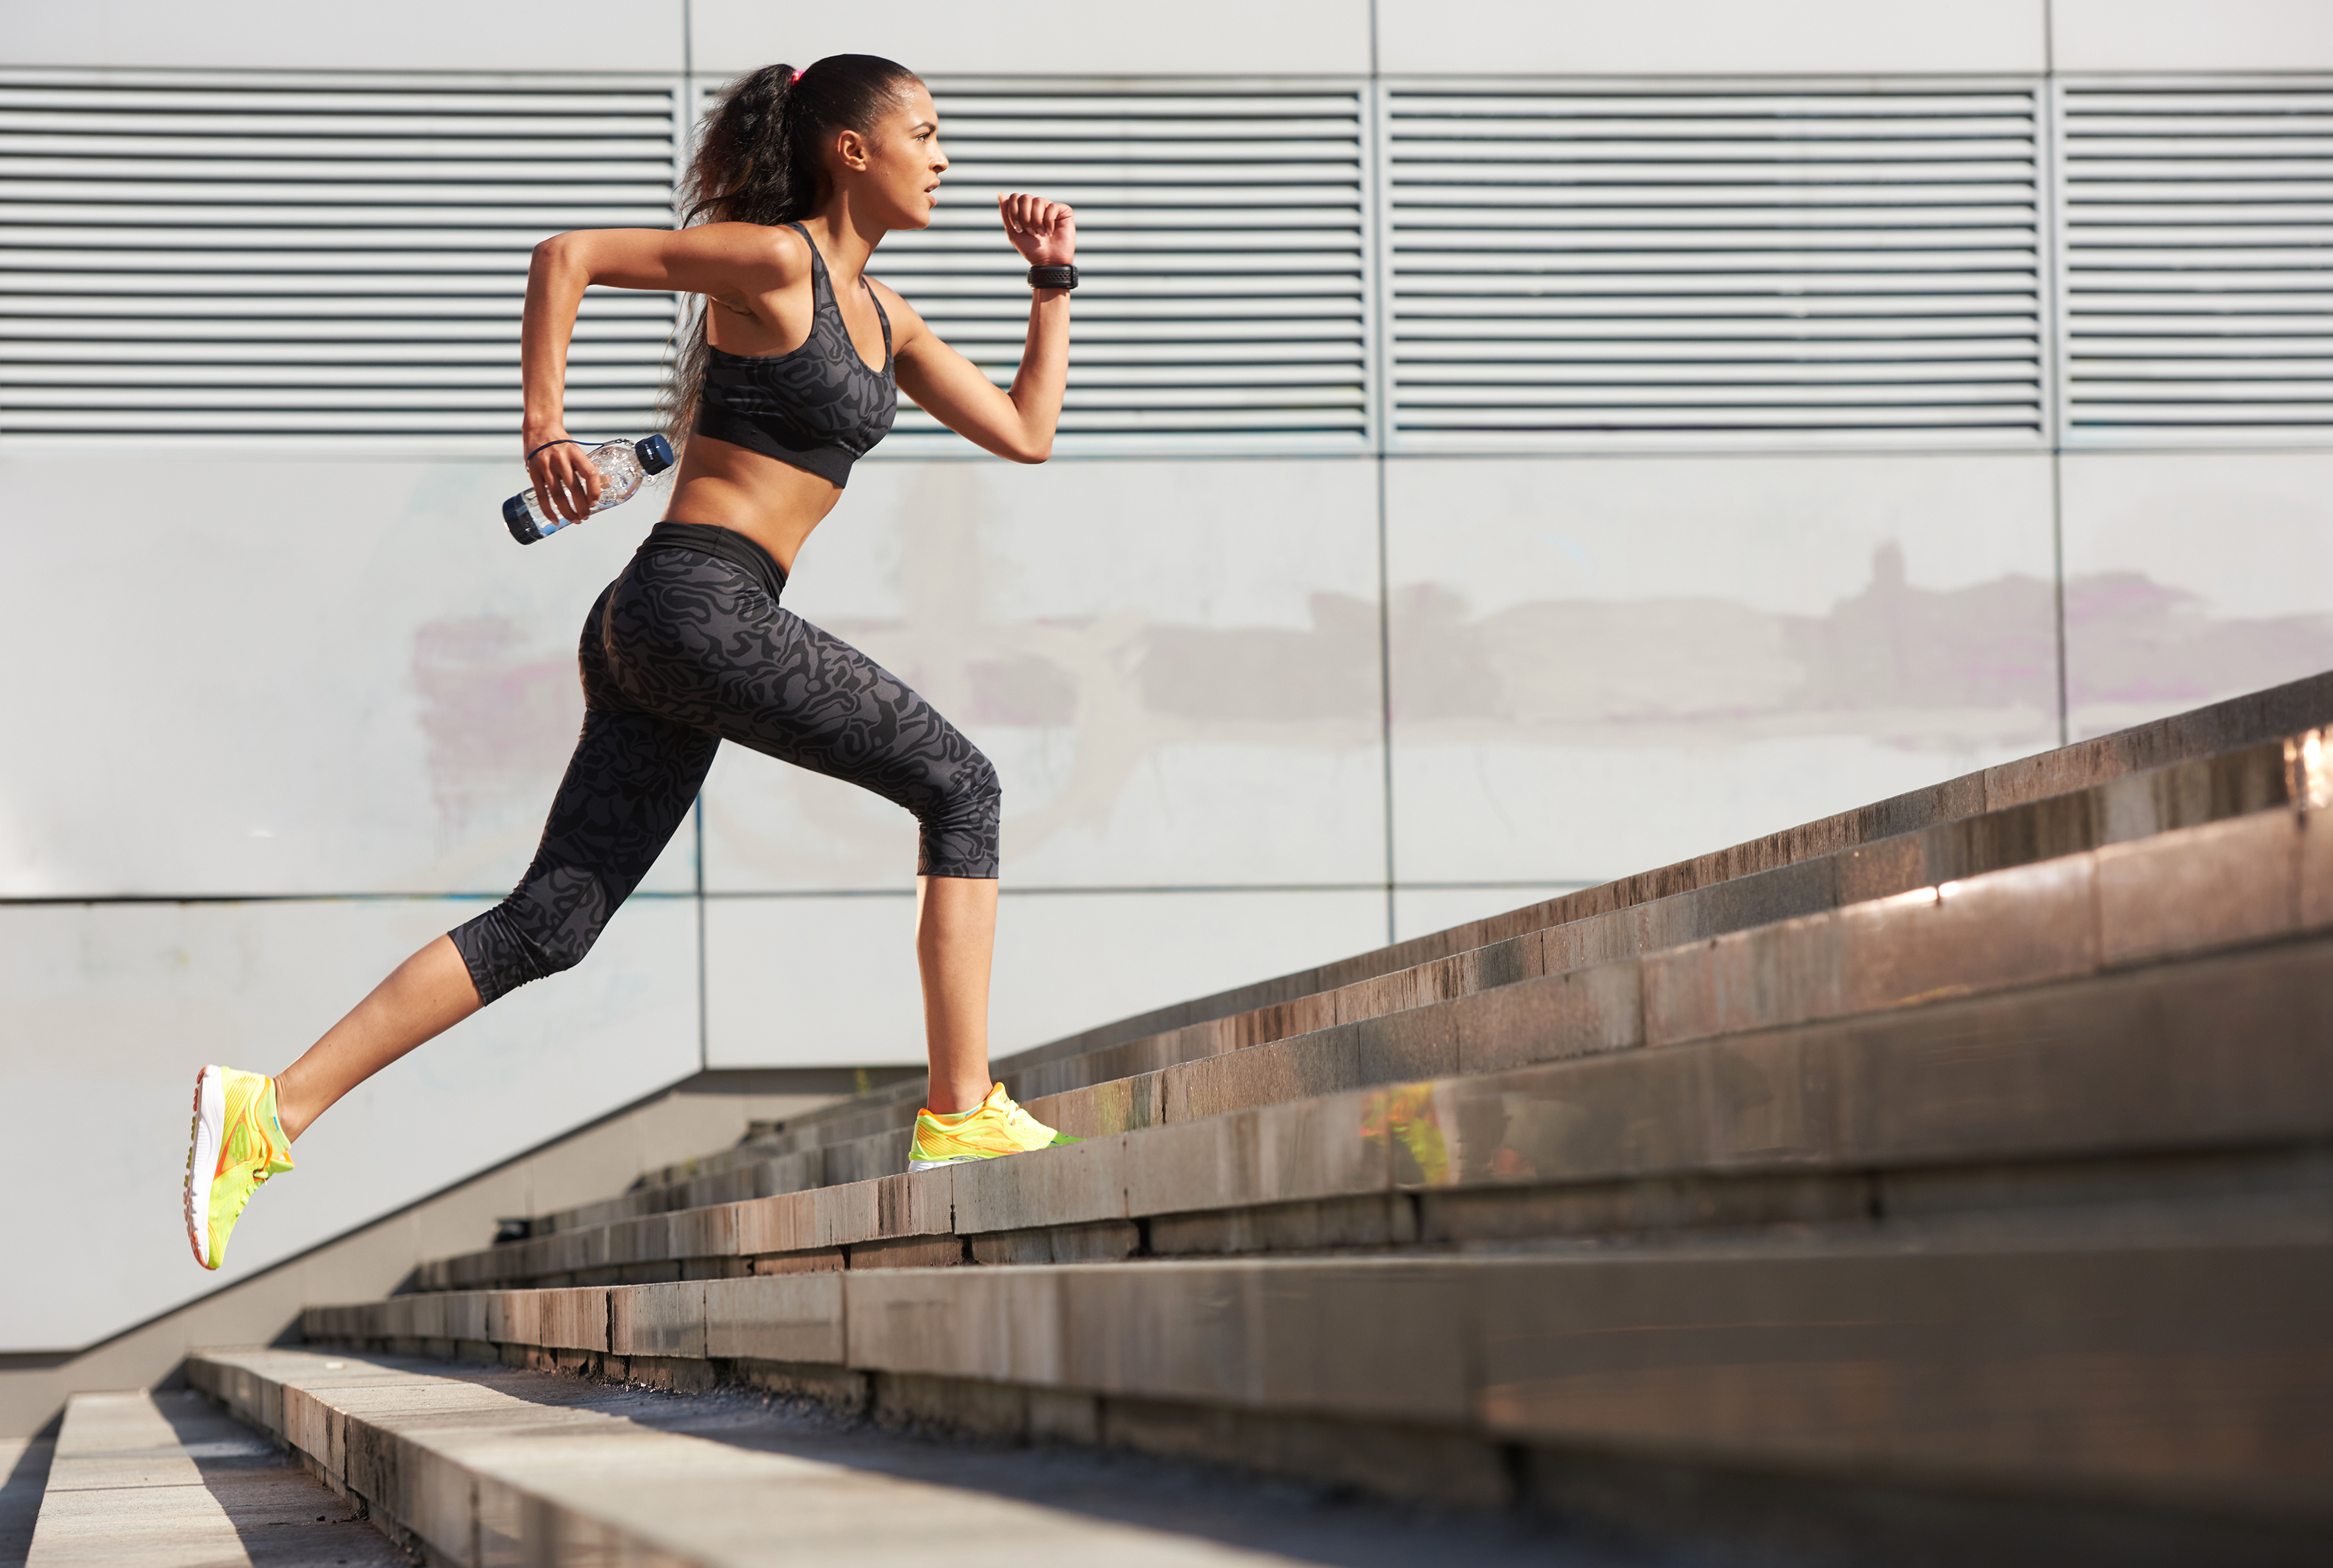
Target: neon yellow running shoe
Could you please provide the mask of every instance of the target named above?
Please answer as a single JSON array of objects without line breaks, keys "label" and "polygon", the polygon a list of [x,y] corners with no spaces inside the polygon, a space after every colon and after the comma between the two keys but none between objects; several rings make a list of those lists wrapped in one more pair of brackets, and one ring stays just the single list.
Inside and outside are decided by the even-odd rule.
[{"label": "neon yellow running shoe", "polygon": [[917,1172],[951,1164],[990,1159],[1079,1141],[1040,1123],[1008,1095],[1002,1083],[996,1083],[981,1104],[969,1112],[940,1116],[925,1108],[918,1113],[909,1155],[909,1170]]},{"label": "neon yellow running shoe", "polygon": [[213,1065],[201,1068],[196,1085],[192,1137],[185,1190],[185,1215],[188,1238],[197,1261],[209,1270],[220,1267],[228,1237],[254,1189],[275,1174],[293,1169],[289,1141],[281,1124],[273,1078]]}]

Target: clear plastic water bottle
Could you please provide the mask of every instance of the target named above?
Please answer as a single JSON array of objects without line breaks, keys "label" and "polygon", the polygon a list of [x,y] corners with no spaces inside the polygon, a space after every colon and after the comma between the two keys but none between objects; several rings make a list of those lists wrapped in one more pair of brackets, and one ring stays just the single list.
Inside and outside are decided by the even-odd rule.
[{"label": "clear plastic water bottle", "polygon": [[[621,503],[636,494],[648,477],[670,468],[675,457],[666,438],[659,433],[638,441],[613,440],[590,449],[586,457],[600,476],[602,487],[591,511],[595,513]],[[533,485],[504,502],[502,515],[514,539],[528,545],[569,524],[570,519],[541,511]]]}]

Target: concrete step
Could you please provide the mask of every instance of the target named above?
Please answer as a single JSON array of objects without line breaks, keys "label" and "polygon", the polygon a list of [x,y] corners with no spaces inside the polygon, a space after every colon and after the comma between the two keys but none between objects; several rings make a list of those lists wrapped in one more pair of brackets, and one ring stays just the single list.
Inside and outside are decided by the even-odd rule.
[{"label": "concrete step", "polygon": [[562,1563],[759,1568],[762,1564],[1085,1563],[1137,1565],[1349,1564],[1389,1568],[1445,1555],[1493,1568],[1529,1563],[1579,1568],[1698,1568],[1713,1560],[1698,1552],[1620,1550],[1534,1520],[1397,1506],[1230,1475],[1222,1468],[1056,1448],[1007,1451],[918,1440],[764,1397],[681,1399],[542,1374],[270,1350],[200,1355],[188,1373],[253,1425],[287,1443],[438,1564]]},{"label": "concrete step", "polygon": [[[1051,1048],[999,1064],[1006,1085],[1040,1116],[1075,1116],[1059,1096],[1166,1066],[1213,1056],[1547,975],[1570,971],[2194,826],[2303,803],[2314,777],[2324,789],[2320,745],[2305,732],[2146,769],[2040,798],[1991,804],[1974,789],[1958,792],[1979,809],[1922,827],[1814,852],[1824,838],[1811,831],[1794,844],[1801,857],[1776,865],[1745,855],[1731,875],[1708,866],[1698,885],[1621,904],[1610,889],[1595,890],[1505,917],[1512,932],[1476,947],[1196,1023],[1062,1054]],[[791,1126],[671,1171],[616,1198],[534,1219],[525,1229],[534,1237],[601,1226],[623,1219],[878,1177],[900,1171],[922,1085],[919,1080],[824,1110]],[[1664,884],[1655,878],[1635,891],[1649,893]]]},{"label": "concrete step", "polygon": [[[1685,1226],[1861,1213],[1894,1172],[1994,1170],[1995,1202],[2056,1190],[2042,1165],[2194,1156],[2174,1182],[2238,1180],[2204,1171],[2211,1160],[2259,1162],[2333,1134],[2333,814],[2261,812],[1334,1027],[1057,1096],[1044,1108],[1087,1142],[1002,1161],[797,1191],[568,1231],[427,1264],[416,1276],[424,1290],[644,1282],[809,1268],[1061,1259],[1280,1246],[1388,1246],[1584,1233],[1599,1211],[1618,1231],[1647,1226],[1666,1203]],[[1698,1197],[1646,1198],[1651,1183],[1686,1183]]]},{"label": "concrete step", "polygon": [[0,1438],[0,1568],[24,1568],[54,1449],[53,1435],[30,1438]]},{"label": "concrete step", "polygon": [[[2143,1240],[2073,1224],[2048,1235],[1938,1227],[1889,1238],[1598,1248],[1549,1256],[1256,1259],[840,1272],[599,1291],[510,1292],[489,1301],[485,1331],[533,1367],[686,1386],[741,1382],[1012,1439],[1051,1439],[1209,1457],[1449,1503],[1560,1502],[1607,1458],[1769,1478],[1796,1477],[2112,1507],[2127,1519],[2168,1509],[2165,1529],[2214,1548],[2188,1561],[2304,1561],[2333,1520],[2333,1237],[2321,1213],[2276,1223],[2159,1225]],[[281,1353],[221,1353],[199,1358],[191,1376],[298,1445],[328,1441],[322,1409],[344,1409],[350,1467],[360,1448],[356,1409],[289,1391]],[[310,1325],[359,1343],[383,1340],[392,1304],[371,1304]]]},{"label": "concrete step", "polygon": [[27,1568],[312,1568],[346,1563],[353,1568],[404,1568],[415,1562],[304,1469],[301,1459],[206,1403],[197,1393],[134,1391],[78,1394],[67,1403],[27,1561]]}]

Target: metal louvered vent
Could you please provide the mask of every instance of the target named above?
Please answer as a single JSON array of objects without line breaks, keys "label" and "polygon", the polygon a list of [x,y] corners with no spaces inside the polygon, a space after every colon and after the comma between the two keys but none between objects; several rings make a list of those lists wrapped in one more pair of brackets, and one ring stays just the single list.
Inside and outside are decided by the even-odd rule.
[{"label": "metal louvered vent", "polygon": [[2333,430],[2333,81],[2268,83],[2069,85],[2063,89],[2066,421],[2068,444],[2103,445],[2178,439],[2319,440]]},{"label": "metal louvered vent", "polygon": [[[479,79],[125,78],[0,75],[0,428],[13,434],[417,440],[436,449],[506,451],[517,436],[517,333],[531,245],[549,234],[581,226],[670,225],[681,90],[677,81],[481,82]],[[569,372],[568,423],[581,435],[635,435],[649,428],[675,303],[667,294],[593,292],[581,315]]]},{"label": "metal louvered vent", "polygon": [[[1206,87],[1094,90],[1059,86],[936,85],[943,146],[953,160],[932,228],[887,238],[872,270],[912,303],[942,338],[1006,385],[1019,362],[1030,307],[1024,264],[1002,235],[992,193],[1018,188],[1070,203],[1077,210],[1081,272],[1059,452],[1362,451],[1367,442],[1362,103],[1356,91],[1253,91]],[[966,450],[961,441],[903,399],[897,432],[878,451],[907,456]]]},{"label": "metal louvered vent", "polygon": [[1410,91],[1388,93],[1385,176],[1389,222],[1391,448],[1415,450],[1845,442],[2040,442],[2044,430],[2036,92],[2029,87]]}]

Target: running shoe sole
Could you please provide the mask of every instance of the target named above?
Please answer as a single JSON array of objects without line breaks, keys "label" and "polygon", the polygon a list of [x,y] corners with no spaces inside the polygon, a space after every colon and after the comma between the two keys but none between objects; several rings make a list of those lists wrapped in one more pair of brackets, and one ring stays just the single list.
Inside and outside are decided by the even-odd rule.
[{"label": "running shoe sole", "polygon": [[910,1173],[920,1172],[960,1163],[970,1163],[978,1162],[984,1158],[997,1158],[1004,1156],[986,1156],[967,1154],[946,1159],[929,1160],[911,1160],[908,1169]]},{"label": "running shoe sole", "polygon": [[207,1252],[208,1215],[211,1190],[216,1173],[225,1121],[225,1070],[214,1065],[200,1069],[194,1095],[193,1117],[184,1201],[187,1236],[196,1261],[206,1268],[210,1267]]}]

